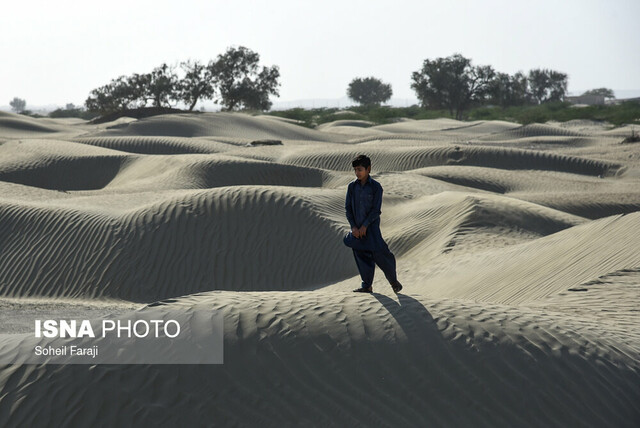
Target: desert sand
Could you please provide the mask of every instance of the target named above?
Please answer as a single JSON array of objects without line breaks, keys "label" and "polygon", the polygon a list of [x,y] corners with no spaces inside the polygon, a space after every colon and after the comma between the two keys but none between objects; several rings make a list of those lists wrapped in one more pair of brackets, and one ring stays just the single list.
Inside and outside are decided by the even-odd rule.
[{"label": "desert sand", "polygon": [[[640,144],[621,144],[632,128],[583,121],[525,125],[501,121],[407,120],[382,126],[346,119],[309,129],[282,118],[225,113],[179,114],[93,125],[78,119],[34,119],[0,111],[0,356],[30,350],[35,342],[30,329],[34,316],[84,316],[92,319],[139,310],[157,311],[160,318],[187,312],[197,305],[224,313],[224,365],[0,365],[0,426],[316,426],[416,427],[423,426],[597,426],[640,426]],[[385,187],[380,228],[396,258],[402,292],[397,296],[377,269],[373,295],[350,292],[361,284],[351,251],[341,241],[348,228],[344,212],[346,185],[355,178],[349,161],[360,152],[372,157],[372,176]],[[252,140],[281,140],[281,145],[251,145]]]}]

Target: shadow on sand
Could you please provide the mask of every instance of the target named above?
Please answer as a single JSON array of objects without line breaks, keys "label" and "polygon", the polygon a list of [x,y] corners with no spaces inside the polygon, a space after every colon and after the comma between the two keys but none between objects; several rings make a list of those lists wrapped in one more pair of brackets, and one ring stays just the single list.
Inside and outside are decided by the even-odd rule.
[{"label": "shadow on sand", "polygon": [[436,321],[427,309],[422,302],[406,294],[397,294],[398,301],[383,294],[373,292],[373,295],[388,311],[393,317],[401,328],[409,341],[415,346],[421,347],[428,344],[429,341],[432,346],[434,338],[443,344],[449,345],[448,341],[443,337],[437,325]]}]

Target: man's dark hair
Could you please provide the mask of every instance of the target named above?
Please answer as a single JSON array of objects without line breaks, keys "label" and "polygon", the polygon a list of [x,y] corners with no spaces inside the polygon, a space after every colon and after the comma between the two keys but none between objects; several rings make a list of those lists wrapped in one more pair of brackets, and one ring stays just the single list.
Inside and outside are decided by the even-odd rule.
[{"label": "man's dark hair", "polygon": [[365,168],[369,167],[371,165],[371,161],[369,157],[365,155],[358,155],[357,157],[352,160],[352,167],[361,166]]}]

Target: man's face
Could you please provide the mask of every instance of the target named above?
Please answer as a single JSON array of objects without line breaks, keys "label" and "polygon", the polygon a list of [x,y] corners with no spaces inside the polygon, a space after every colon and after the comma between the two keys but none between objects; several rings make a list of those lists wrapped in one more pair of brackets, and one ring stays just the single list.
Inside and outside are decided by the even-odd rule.
[{"label": "man's face", "polygon": [[371,168],[371,165],[366,168],[362,166],[357,166],[355,167],[354,168],[355,174],[358,180],[363,180],[367,178],[370,172]]}]

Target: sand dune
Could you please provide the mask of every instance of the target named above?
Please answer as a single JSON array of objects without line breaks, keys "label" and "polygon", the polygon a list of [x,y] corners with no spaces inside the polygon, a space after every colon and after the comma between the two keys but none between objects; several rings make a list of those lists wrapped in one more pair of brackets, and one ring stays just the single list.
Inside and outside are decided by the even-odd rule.
[{"label": "sand dune", "polygon": [[544,136],[563,137],[584,137],[588,135],[566,128],[544,124],[538,124],[536,123],[522,126],[506,130],[502,132],[488,136],[484,136],[483,139],[497,141],[505,139],[508,140],[515,138],[540,137]]},{"label": "sand dune", "polygon": [[22,141],[11,141],[0,146],[0,151],[3,155],[0,159],[0,180],[46,189],[66,191],[102,188],[115,176],[127,160],[127,156],[123,153],[111,151],[104,149],[65,141],[47,140],[26,140]]},{"label": "sand dune", "polygon": [[39,133],[51,133],[56,132],[56,129],[35,119],[26,116],[4,112],[0,112],[0,131],[3,137],[8,137],[21,136],[26,134]]},{"label": "sand dune", "polygon": [[207,188],[237,185],[272,185],[314,187],[320,187],[325,183],[331,181],[336,175],[328,171],[314,168],[305,168],[293,165],[287,165],[221,155],[203,157],[197,156],[168,157],[162,156],[144,157],[133,160],[107,185],[106,189],[112,189],[138,191],[146,188],[152,190],[175,188],[185,189],[190,188]]},{"label": "sand dune", "polygon": [[321,130],[325,130],[329,129],[333,130],[341,127],[345,127],[354,128],[354,127],[361,128],[369,128],[375,125],[373,122],[362,120],[351,120],[344,119],[338,120],[332,122],[324,123],[318,126],[317,129]]},{"label": "sand dune", "polygon": [[412,171],[432,178],[471,188],[479,189],[537,203],[563,211],[592,219],[604,217],[619,213],[627,213],[640,210],[640,189],[634,181],[621,181],[613,182],[595,177],[552,171],[516,171],[493,168],[456,166],[439,166],[419,169]]},{"label": "sand dune", "polygon": [[190,137],[216,136],[246,139],[272,139],[330,141],[339,141],[341,136],[317,131],[283,121],[266,119],[262,116],[254,116],[236,115],[228,113],[204,113],[202,114],[181,114],[156,116],[143,119],[130,123],[126,126],[115,129],[108,129],[96,135],[103,136],[159,136]]},{"label": "sand dune", "polygon": [[471,139],[503,132],[503,131],[519,127],[519,125],[501,121],[486,121],[464,122],[448,119],[439,119],[435,120],[407,120],[392,124],[364,127],[362,121],[346,121],[342,120],[320,125],[318,129],[335,133],[344,134],[349,137],[348,142],[359,144],[376,144],[381,141],[393,140],[393,146],[417,145],[451,143],[468,143]]},{"label": "sand dune", "polygon": [[321,124],[316,128],[321,131],[348,135],[353,138],[357,138],[359,136],[364,136],[381,135],[385,136],[394,134],[376,128],[372,122],[361,120],[351,120],[343,119]]},{"label": "sand dune", "polygon": [[22,115],[0,111],[0,138],[5,139],[15,139],[36,137],[37,138],[51,138],[52,136],[68,138],[85,132],[90,128],[84,126],[85,121],[76,119],[53,119],[43,118],[37,119]]},{"label": "sand dune", "polygon": [[[609,175],[617,173],[623,166],[619,164],[546,152],[503,148],[462,145],[419,148],[394,148],[392,142],[384,141],[376,147],[367,147],[366,151],[376,157],[378,171],[402,171],[440,165],[462,165],[481,166],[505,169],[530,170],[551,170],[588,175]],[[350,148],[329,148],[321,152],[317,148],[301,149],[279,159],[283,162],[325,169],[344,171],[349,169],[349,160],[362,149],[349,147]],[[382,147],[383,143],[390,147]]]},{"label": "sand dune", "polygon": [[436,120],[405,120],[397,123],[381,125],[376,126],[375,129],[382,130],[393,133],[414,133],[438,131],[459,127],[468,125],[464,122],[451,119],[438,119]]},{"label": "sand dune", "polygon": [[[311,129],[282,118],[224,113],[167,115],[95,125],[75,120],[41,120],[0,112],[0,362],[31,350],[38,342],[28,328],[36,316],[76,316],[98,320],[112,313],[130,317],[142,312],[162,319],[216,309],[224,313],[224,365],[0,365],[0,426],[122,425],[259,426],[638,426],[640,411],[640,161],[637,144],[619,144],[630,130],[584,121],[527,125],[496,121],[410,120],[379,126],[346,118]],[[406,288],[396,297],[378,270],[372,296],[349,292],[361,284],[351,251],[341,243],[348,226],[344,213],[345,187],[354,178],[349,161],[361,152],[373,159],[373,177],[383,185],[382,232],[397,259],[398,277]],[[281,145],[248,145],[259,139],[280,140]]]},{"label": "sand dune", "polygon": [[455,265],[450,264],[448,268],[440,269],[434,274],[425,273],[430,279],[421,291],[431,294],[470,298],[500,303],[520,303],[563,291],[595,278],[624,269],[632,269],[640,264],[640,254],[632,248],[640,238],[637,233],[640,217],[636,212],[622,217],[613,216],[584,224],[532,241],[502,249],[473,254],[466,257],[458,255]]},{"label": "sand dune", "polygon": [[[43,418],[55,424],[118,424],[139,423],[206,425],[213,421],[220,425],[334,425],[339,424],[413,426],[541,425],[634,426],[640,400],[639,354],[637,332],[610,331],[609,325],[589,316],[575,317],[546,311],[462,300],[424,298],[415,294],[400,295],[396,300],[383,295],[355,296],[350,293],[285,292],[273,300],[271,292],[253,293],[213,292],[180,299],[146,310],[164,309],[163,317],[202,305],[223,310],[225,318],[225,364],[217,366],[87,366],[18,365],[3,370],[2,401],[20,402],[11,412],[3,413],[3,423],[33,425]],[[61,402],[74,411],[44,413]],[[33,339],[25,336],[20,346],[27,347]]]},{"label": "sand dune", "polygon": [[158,137],[136,136],[125,136],[121,137],[99,137],[79,138],[74,141],[86,144],[132,153],[151,154],[178,154],[201,153],[214,153],[223,152],[234,148],[235,146],[215,141],[182,137]]},{"label": "sand dune", "polygon": [[[7,281],[2,293],[9,296],[73,296],[94,297],[105,296],[137,301],[146,301],[216,289],[247,290],[273,290],[302,289],[353,275],[354,267],[341,241],[341,227],[329,216],[316,213],[313,207],[314,194],[326,199],[328,193],[309,189],[234,186],[204,191],[173,193],[158,201],[130,198],[107,199],[92,206],[92,196],[79,201],[64,199],[37,206],[9,203],[0,205],[3,220],[1,234],[6,243],[4,251],[13,256],[0,262],[0,276]],[[343,192],[333,191],[335,211],[343,204]]]}]

